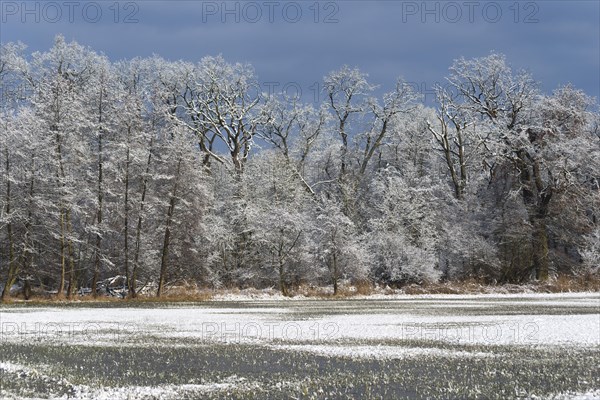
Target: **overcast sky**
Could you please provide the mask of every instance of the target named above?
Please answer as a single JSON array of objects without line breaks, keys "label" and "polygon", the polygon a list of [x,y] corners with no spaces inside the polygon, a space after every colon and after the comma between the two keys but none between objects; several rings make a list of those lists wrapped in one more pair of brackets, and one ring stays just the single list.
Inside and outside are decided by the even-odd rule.
[{"label": "overcast sky", "polygon": [[84,2],[72,1],[28,2],[20,1],[0,1],[0,42],[22,41],[32,50],[47,50],[58,33],[105,54],[113,60],[158,54],[167,59],[197,61],[204,56],[221,54],[229,61],[249,62],[254,66],[264,89],[287,86],[289,93],[301,89],[305,98],[313,97],[317,83],[330,71],[345,64],[358,67],[369,74],[371,81],[390,91],[398,75],[419,86],[427,97],[432,85],[442,81],[455,57],[482,57],[493,51],[504,53],[513,66],[530,70],[546,92],[569,82],[597,98],[600,92],[600,1],[439,1],[267,1],[110,1]]}]

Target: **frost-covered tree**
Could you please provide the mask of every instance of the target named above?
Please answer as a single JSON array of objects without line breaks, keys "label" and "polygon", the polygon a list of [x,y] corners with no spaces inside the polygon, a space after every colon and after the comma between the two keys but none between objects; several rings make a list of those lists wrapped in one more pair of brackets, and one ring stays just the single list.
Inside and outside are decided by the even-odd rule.
[{"label": "frost-covered tree", "polygon": [[316,110],[310,105],[299,104],[298,99],[285,97],[281,99],[273,95],[268,98],[261,110],[261,128],[258,134],[263,140],[281,152],[288,167],[295,172],[297,178],[309,193],[314,195],[315,191],[307,181],[304,175],[305,162],[309,154],[313,150],[314,144],[325,127],[327,122],[327,117],[325,109]]},{"label": "frost-covered tree", "polygon": [[193,71],[195,77],[186,81],[183,109],[189,120],[188,124],[198,136],[201,149],[219,163],[226,163],[226,158],[212,150],[214,142],[217,138],[227,149],[233,169],[238,173],[243,172],[243,166],[249,156],[260,121],[260,112],[257,110],[261,99],[253,69],[250,65],[240,64],[229,64],[221,57],[204,57]]},{"label": "frost-covered tree", "polygon": [[596,227],[594,231],[587,235],[583,237],[584,243],[580,251],[582,255],[583,261],[583,267],[581,272],[586,273],[593,276],[598,274],[600,270],[600,228]]},{"label": "frost-covered tree", "polygon": [[343,213],[340,202],[333,199],[321,198],[316,219],[316,227],[315,234],[318,239],[319,247],[319,256],[328,273],[327,280],[332,285],[334,296],[338,293],[340,281],[347,279],[358,281],[368,279],[372,261],[365,242],[354,223]]},{"label": "frost-covered tree", "polygon": [[63,296],[67,274],[69,285],[66,296],[71,296],[77,288],[76,263],[77,246],[85,240],[76,224],[89,223],[92,218],[86,214],[87,206],[95,201],[90,198],[90,192],[81,179],[88,171],[85,167],[86,161],[90,159],[87,146],[83,139],[93,125],[87,107],[88,86],[94,78],[99,59],[95,53],[75,43],[66,43],[63,37],[58,36],[52,49],[46,53],[37,53],[33,55],[31,76],[34,83],[33,105],[38,118],[44,121],[41,134],[52,137],[54,156],[51,161],[56,183],[56,197],[50,206],[55,207],[56,219],[53,225],[57,226],[56,234],[59,244],[59,253],[60,273],[58,295]]},{"label": "frost-covered tree", "polygon": [[430,181],[421,182],[417,179],[405,179],[398,174],[392,166],[386,170],[382,170],[372,186],[373,194],[371,200],[377,209],[377,215],[369,220],[368,244],[376,264],[375,276],[380,280],[387,283],[411,283],[436,282],[441,275],[438,256],[443,232],[443,221],[440,217],[440,200],[435,198],[435,193]]},{"label": "frost-covered tree", "polygon": [[357,122],[361,115],[365,113],[368,107],[368,100],[371,93],[375,87],[367,81],[368,75],[355,68],[345,66],[338,70],[332,72],[324,78],[324,84],[323,89],[327,98],[327,102],[331,109],[334,117],[335,129],[341,140],[340,169],[341,177],[345,176],[349,162],[348,157],[348,153],[351,142],[351,134],[352,124]]},{"label": "frost-covered tree", "polygon": [[252,241],[258,252],[257,260],[259,268],[265,269],[266,278],[275,275],[277,284],[282,294],[287,295],[289,285],[312,280],[314,260],[312,256],[312,244],[311,235],[314,230],[313,223],[314,198],[297,177],[297,172],[285,157],[277,153],[265,152],[249,163],[245,179],[248,179],[246,196],[254,200],[248,202],[247,213],[248,222],[252,230]]},{"label": "frost-covered tree", "polygon": [[149,290],[163,296],[170,285],[193,283],[214,287],[277,287],[284,295],[303,283],[331,284],[337,294],[341,280],[365,280],[389,284],[472,278],[493,282],[522,282],[558,274],[597,275],[600,148],[598,101],[569,85],[543,95],[527,72],[513,70],[501,54],[454,61],[444,88],[439,88],[436,109],[425,107],[402,79],[381,98],[374,98],[375,87],[364,72],[344,66],[324,78],[325,102],[316,108],[291,97],[261,94],[251,65],[226,62],[222,57],[205,57],[198,62],[168,61],[157,56],[114,62],[88,48],[58,36],[50,50],[28,54],[23,43],[0,44],[0,272],[5,300],[15,282],[31,280],[60,296],[72,297],[78,290],[93,292],[117,281],[132,298]]}]

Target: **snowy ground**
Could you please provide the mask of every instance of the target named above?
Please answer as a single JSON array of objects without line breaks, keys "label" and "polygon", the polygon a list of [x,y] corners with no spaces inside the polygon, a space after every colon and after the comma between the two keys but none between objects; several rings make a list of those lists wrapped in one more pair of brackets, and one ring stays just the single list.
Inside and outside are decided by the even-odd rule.
[{"label": "snowy ground", "polygon": [[1,344],[1,398],[124,398],[365,398],[529,398],[600,399],[600,295],[592,293],[577,294],[382,296],[344,300],[320,300],[261,297],[225,296],[213,302],[189,304],[95,304],[85,303],[43,307],[7,306],[0,308]]}]

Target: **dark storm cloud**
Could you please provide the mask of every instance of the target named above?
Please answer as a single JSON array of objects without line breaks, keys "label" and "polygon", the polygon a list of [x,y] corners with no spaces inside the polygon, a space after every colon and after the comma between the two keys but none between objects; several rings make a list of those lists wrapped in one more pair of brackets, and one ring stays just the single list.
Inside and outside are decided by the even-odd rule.
[{"label": "dark storm cloud", "polygon": [[400,75],[427,90],[442,79],[455,57],[482,57],[492,51],[503,52],[514,66],[529,69],[545,91],[550,91],[558,85],[570,82],[594,96],[599,96],[600,44],[600,6],[594,1],[479,2],[475,1],[438,2],[406,1],[387,2],[381,1],[296,2],[284,1],[229,2],[183,1],[92,2],[41,2],[1,1],[0,40],[4,42],[21,40],[33,50],[45,50],[51,46],[54,35],[59,33],[117,59],[158,54],[165,58],[195,61],[206,55],[222,54],[227,60],[252,63],[262,82],[299,83],[306,93],[315,89],[310,86],[328,72],[345,64],[356,66],[369,73],[372,80],[387,90]]}]

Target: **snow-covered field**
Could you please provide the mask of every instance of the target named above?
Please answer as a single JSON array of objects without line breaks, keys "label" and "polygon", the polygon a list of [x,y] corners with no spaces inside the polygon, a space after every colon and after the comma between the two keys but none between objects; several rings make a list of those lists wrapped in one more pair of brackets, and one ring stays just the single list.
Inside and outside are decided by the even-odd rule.
[{"label": "snow-covered field", "polygon": [[225,296],[209,303],[163,304],[72,304],[61,306],[30,307],[19,305],[0,307],[1,343],[2,398],[253,398],[257,397],[306,398],[402,397],[415,398],[600,398],[600,295],[592,293],[575,294],[384,296],[338,300],[289,299],[274,297],[248,298],[241,296]]}]

